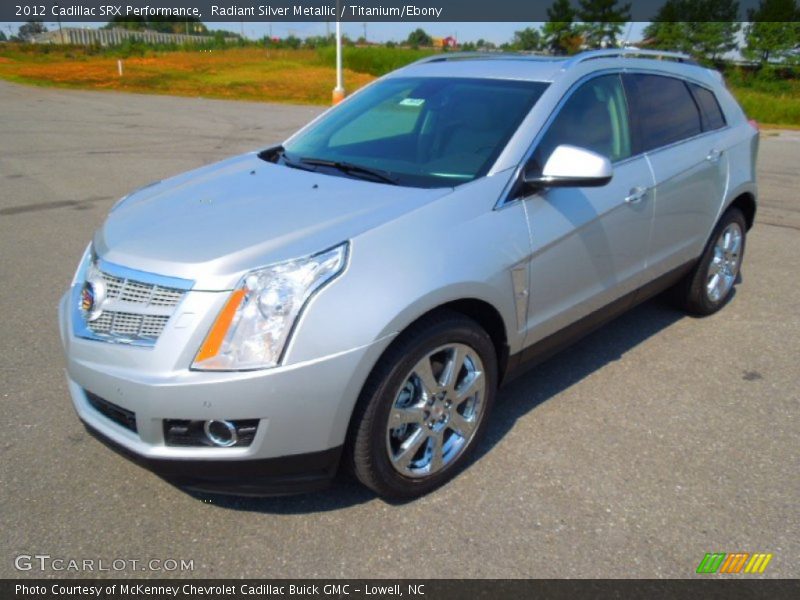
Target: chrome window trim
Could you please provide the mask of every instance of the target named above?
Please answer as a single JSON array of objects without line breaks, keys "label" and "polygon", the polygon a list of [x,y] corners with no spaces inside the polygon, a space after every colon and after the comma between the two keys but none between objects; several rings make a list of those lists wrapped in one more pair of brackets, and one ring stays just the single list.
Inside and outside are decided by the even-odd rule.
[{"label": "chrome window trim", "polygon": [[[537,133],[522,159],[514,169],[514,173],[502,190],[493,210],[498,210],[531,196],[511,198],[509,196],[525,165],[531,157],[541,139],[563,107],[581,85],[597,77],[608,75],[639,74],[647,74],[673,78],[686,82],[690,82],[706,89],[716,96],[714,91],[706,82],[702,82],[690,76],[679,75],[641,66],[643,67],[617,67],[604,69],[590,73],[576,80],[565,93],[556,105],[544,124]],[[683,143],[696,140],[706,135],[717,134],[731,128],[728,117],[722,110],[726,123],[724,127],[702,132],[694,136],[676,141],[670,144],[638,153],[612,163],[612,165],[622,165],[635,159],[657,153]],[[626,93],[625,97],[627,105],[628,101]]]},{"label": "chrome window trim", "polygon": [[673,149],[677,146],[691,141],[695,141],[705,136],[722,132],[731,127],[729,126],[725,126],[727,127],[702,132],[699,134],[673,142],[669,144],[652,149],[642,153],[644,155],[648,155],[648,156],[659,153],[665,150]]}]

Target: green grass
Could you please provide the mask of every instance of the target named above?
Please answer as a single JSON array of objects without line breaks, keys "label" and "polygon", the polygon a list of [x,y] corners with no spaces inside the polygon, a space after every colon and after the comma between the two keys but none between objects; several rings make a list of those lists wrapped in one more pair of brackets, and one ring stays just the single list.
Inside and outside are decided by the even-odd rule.
[{"label": "green grass", "polygon": [[800,123],[800,79],[794,78],[787,78],[776,73],[765,72],[760,74],[746,73],[739,70],[731,70],[726,75],[726,80],[730,90],[740,103],[748,117],[766,125],[799,127]]},{"label": "green grass", "polygon": [[[329,104],[335,75],[335,50],[332,46],[312,49],[270,49],[254,44],[245,47],[156,49],[135,43],[112,49],[10,44],[0,44],[0,78],[28,84],[89,89],[114,89],[138,92],[267,101]],[[764,125],[779,127],[800,127],[800,79],[787,77],[793,73],[763,71],[758,74],[731,67],[725,74],[727,84],[749,117]],[[344,50],[345,88],[350,92],[384,74],[435,53],[430,49],[345,46]],[[119,78],[116,72],[116,58],[125,59],[125,77]]]},{"label": "green grass", "polygon": [[[376,47],[343,47],[343,63],[348,68],[356,72],[365,73],[378,77],[423,58],[435,54],[434,50]],[[328,65],[335,64],[335,48],[330,46],[317,49],[317,55],[321,64]]]},{"label": "green grass", "polygon": [[748,117],[757,121],[763,125],[800,127],[800,98],[797,93],[778,96],[761,91],[747,88],[734,88],[730,90],[740,103]]}]

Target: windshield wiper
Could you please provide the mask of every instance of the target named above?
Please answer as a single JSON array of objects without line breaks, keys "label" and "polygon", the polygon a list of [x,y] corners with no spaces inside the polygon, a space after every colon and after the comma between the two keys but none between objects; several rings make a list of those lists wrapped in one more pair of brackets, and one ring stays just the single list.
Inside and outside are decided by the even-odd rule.
[{"label": "windshield wiper", "polygon": [[337,161],[307,157],[299,157],[300,163],[308,165],[330,167],[350,175],[359,176],[367,176],[385,183],[394,185],[398,185],[398,180],[387,172],[343,161]]}]

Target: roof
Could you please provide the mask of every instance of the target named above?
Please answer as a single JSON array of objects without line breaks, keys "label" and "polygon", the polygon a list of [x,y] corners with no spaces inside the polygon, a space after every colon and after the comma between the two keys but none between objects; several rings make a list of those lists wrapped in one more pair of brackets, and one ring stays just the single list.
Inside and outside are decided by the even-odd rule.
[{"label": "roof", "polygon": [[562,57],[533,55],[527,54],[484,53],[448,53],[435,55],[414,63],[397,72],[403,76],[410,75],[428,77],[441,76],[550,81],[557,75],[566,59]]},{"label": "roof", "polygon": [[574,70],[584,72],[590,70],[594,61],[600,61],[604,67],[634,65],[672,72],[686,68],[706,78],[711,71],[700,66],[688,55],[665,51],[643,50],[636,48],[622,48],[586,51],[570,57],[563,57],[525,53],[451,53],[439,54],[420,60],[397,72],[401,76],[413,76],[433,77],[438,76],[553,81],[562,74]]}]

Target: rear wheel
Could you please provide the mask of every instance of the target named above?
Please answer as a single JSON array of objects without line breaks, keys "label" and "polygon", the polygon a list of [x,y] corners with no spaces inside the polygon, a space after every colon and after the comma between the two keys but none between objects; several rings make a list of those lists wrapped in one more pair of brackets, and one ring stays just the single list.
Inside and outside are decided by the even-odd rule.
[{"label": "rear wheel", "polygon": [[732,208],[724,213],[714,230],[697,265],[676,288],[677,299],[682,308],[694,314],[706,316],[715,313],[729,301],[734,292],[734,285],[738,278],[744,254],[746,237],[746,221],[741,211],[737,208]]},{"label": "rear wheel", "polygon": [[495,349],[488,335],[477,323],[457,313],[443,312],[422,320],[402,335],[379,363],[364,390],[354,420],[351,461],[357,478],[381,496],[391,499],[409,499],[428,493],[453,477],[465,464],[484,431],[497,386],[497,363]]}]

